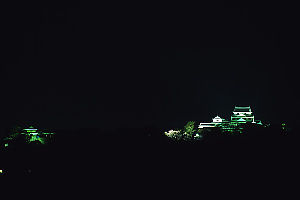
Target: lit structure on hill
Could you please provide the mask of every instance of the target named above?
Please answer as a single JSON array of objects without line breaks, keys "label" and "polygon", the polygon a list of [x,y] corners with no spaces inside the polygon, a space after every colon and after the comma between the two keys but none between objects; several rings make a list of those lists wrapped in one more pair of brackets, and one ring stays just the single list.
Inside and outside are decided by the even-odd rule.
[{"label": "lit structure on hill", "polygon": [[248,122],[255,123],[253,114],[251,110],[250,106],[248,107],[235,107],[233,113],[233,115],[231,117],[231,122],[234,123],[246,123]]},{"label": "lit structure on hill", "polygon": [[[168,137],[174,140],[181,141],[188,141],[201,140],[207,136],[237,135],[254,135],[258,133],[265,132],[269,132],[273,130],[270,129],[270,124],[266,123],[263,124],[260,120],[256,120],[250,107],[250,106],[243,107],[235,106],[232,113],[231,117],[229,121],[219,116],[214,117],[211,122],[200,123],[197,130],[194,129],[194,121],[188,122],[184,128],[180,130],[171,130],[163,133]],[[292,129],[287,127],[286,123],[282,123],[280,127],[280,131],[284,133],[288,133],[288,131]],[[238,134],[243,133],[245,134]],[[275,129],[276,133],[276,127]]]},{"label": "lit structure on hill", "polygon": [[197,127],[200,128],[210,128],[217,127],[217,125],[219,125],[227,122],[229,122],[224,119],[218,116],[216,116],[211,123],[199,123],[201,124]]},{"label": "lit structure on hill", "polygon": [[10,143],[12,143],[20,138],[25,140],[24,141],[27,143],[37,143],[44,144],[56,133],[48,132],[44,132],[40,131],[32,126],[28,127],[30,128],[21,129],[23,130],[20,132],[16,132],[11,134],[5,138],[4,139],[4,143],[5,141],[4,147],[8,147]]},{"label": "lit structure on hill", "polygon": [[254,116],[252,111],[251,110],[250,106],[246,107],[241,107],[235,106],[230,122],[218,116],[214,117],[212,122],[208,123],[200,123],[198,127],[199,129],[214,128],[219,128],[224,132],[242,132],[243,127],[242,129],[241,125],[243,124],[250,123],[255,124],[262,125],[261,121],[259,120],[254,120]]}]

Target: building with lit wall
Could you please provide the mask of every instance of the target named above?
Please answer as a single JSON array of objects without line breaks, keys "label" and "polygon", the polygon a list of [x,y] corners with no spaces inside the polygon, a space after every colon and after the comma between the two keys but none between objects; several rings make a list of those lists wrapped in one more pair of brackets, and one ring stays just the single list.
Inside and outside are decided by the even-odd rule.
[{"label": "building with lit wall", "polygon": [[255,123],[253,114],[249,105],[249,107],[237,107],[237,105],[234,109],[233,114],[231,117],[231,122],[242,123],[246,123],[248,122]]},{"label": "building with lit wall", "polygon": [[218,116],[217,116],[211,120],[213,120],[213,121],[209,123],[199,123],[201,124],[197,127],[200,128],[210,128],[217,127],[218,124],[221,124],[225,122],[226,120]]},{"label": "building with lit wall", "polygon": [[242,129],[240,125],[243,124],[248,123],[252,123],[262,125],[261,121],[257,120],[254,120],[254,116],[252,111],[251,110],[250,106],[246,107],[241,107],[235,106],[233,113],[231,116],[231,120],[229,121],[226,120],[218,116],[214,117],[211,123],[200,123],[198,127],[199,129],[210,128],[221,128],[221,130],[226,131],[237,131],[241,132]]}]

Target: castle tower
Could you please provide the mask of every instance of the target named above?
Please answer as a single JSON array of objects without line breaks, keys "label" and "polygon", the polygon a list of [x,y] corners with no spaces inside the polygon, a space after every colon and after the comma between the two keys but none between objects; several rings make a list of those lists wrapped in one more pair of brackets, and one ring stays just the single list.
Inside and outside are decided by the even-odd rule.
[{"label": "castle tower", "polygon": [[255,123],[254,121],[254,117],[250,107],[251,106],[247,107],[239,107],[235,106],[233,113],[233,115],[231,117],[231,122],[238,123],[246,123],[248,122]]}]

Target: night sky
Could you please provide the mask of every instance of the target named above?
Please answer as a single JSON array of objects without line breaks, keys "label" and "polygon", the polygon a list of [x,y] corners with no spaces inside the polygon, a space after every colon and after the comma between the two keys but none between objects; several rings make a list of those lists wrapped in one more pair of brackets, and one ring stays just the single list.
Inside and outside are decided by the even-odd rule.
[{"label": "night sky", "polygon": [[298,82],[299,48],[298,13],[295,6],[276,3],[225,3],[221,1],[215,1],[211,3],[192,5],[155,5],[120,3],[112,5],[105,4],[89,5],[81,3],[70,3],[62,4],[50,3],[10,5],[3,7],[2,42],[1,71],[2,123],[6,128],[18,124],[32,124],[42,128],[61,128],[65,129],[82,128],[101,128],[111,130],[122,127],[134,128],[141,127],[181,128],[187,121],[208,122],[216,115],[229,119],[234,106],[251,106],[256,118],[264,121],[277,122],[286,121],[292,123],[299,122],[298,115],[299,111]]}]

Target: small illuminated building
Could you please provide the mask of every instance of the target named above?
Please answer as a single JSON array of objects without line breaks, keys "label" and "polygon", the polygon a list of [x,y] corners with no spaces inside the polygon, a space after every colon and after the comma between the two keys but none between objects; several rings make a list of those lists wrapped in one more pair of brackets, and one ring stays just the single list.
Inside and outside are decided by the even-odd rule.
[{"label": "small illuminated building", "polygon": [[234,123],[246,123],[248,122],[255,123],[253,114],[249,105],[249,107],[239,107],[235,106],[233,113],[231,117],[231,122]]},{"label": "small illuminated building", "polygon": [[218,116],[217,116],[211,120],[214,120],[210,123],[199,123],[201,124],[197,127],[201,129],[202,128],[212,128],[217,127],[217,125],[224,123],[226,120]]},{"label": "small illuminated building", "polygon": [[23,132],[20,134],[23,134],[31,136],[43,135],[45,136],[49,135],[53,135],[54,133],[40,131],[37,129],[36,129],[32,126],[28,127],[30,128],[24,129],[23,128]]},{"label": "small illuminated building", "polygon": [[37,130],[39,129],[36,129],[31,126],[27,129],[23,129],[24,133],[22,134],[26,134],[30,135],[35,136],[39,134]]},{"label": "small illuminated building", "polygon": [[221,123],[225,121],[226,120],[218,116],[217,115],[214,119],[213,117],[213,123]]}]

